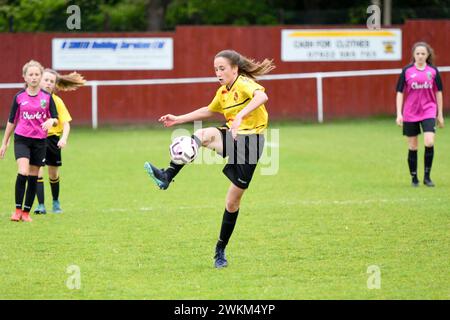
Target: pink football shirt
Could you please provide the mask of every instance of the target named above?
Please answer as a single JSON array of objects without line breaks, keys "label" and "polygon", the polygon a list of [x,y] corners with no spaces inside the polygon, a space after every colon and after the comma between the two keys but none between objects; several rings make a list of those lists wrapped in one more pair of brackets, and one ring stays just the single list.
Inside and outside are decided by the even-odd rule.
[{"label": "pink football shirt", "polygon": [[442,91],[442,84],[439,72],[436,67],[427,64],[423,70],[419,70],[414,64],[410,64],[403,69],[397,84],[397,92],[404,92],[403,119],[406,122],[416,122],[431,118],[436,118],[437,114],[437,110],[436,91]]}]

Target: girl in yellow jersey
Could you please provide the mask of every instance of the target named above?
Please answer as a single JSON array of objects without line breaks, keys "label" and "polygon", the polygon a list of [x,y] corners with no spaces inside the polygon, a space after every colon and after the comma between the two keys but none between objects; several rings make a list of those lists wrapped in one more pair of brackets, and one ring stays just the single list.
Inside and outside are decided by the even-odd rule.
[{"label": "girl in yellow jersey", "polygon": [[[55,70],[49,69],[45,69],[40,84],[41,88],[50,93],[55,102],[58,113],[58,125],[48,130],[48,135],[46,141],[47,148],[46,151],[46,159],[45,163],[48,167],[49,178],[53,200],[52,212],[57,213],[63,213],[59,201],[59,193],[60,189],[59,180],[59,167],[62,166],[61,149],[66,146],[70,130],[70,122],[72,119],[62,99],[54,93],[58,90],[65,91],[74,90],[83,85],[85,81],[81,75],[75,72],[65,75],[58,74]],[[46,209],[44,203],[43,168],[42,166],[39,171],[37,190],[37,196],[39,204],[35,210],[35,214],[46,214]]]},{"label": "girl in yellow jersey", "polygon": [[[215,97],[209,105],[183,115],[166,114],[159,119],[166,127],[193,121],[207,119],[217,113],[223,114],[226,120],[226,126],[216,128],[212,127],[197,130],[193,136],[198,145],[214,150],[223,157],[228,157],[228,161],[223,170],[224,174],[228,177],[231,183],[226,196],[226,205],[219,237],[215,252],[215,268],[227,267],[227,261],[225,255],[225,248],[233,231],[239,211],[241,199],[251,180],[258,161],[262,153],[264,145],[264,137],[263,133],[268,124],[268,115],[264,105],[268,99],[264,87],[255,82],[255,77],[269,72],[275,68],[271,60],[266,59],[260,63],[245,57],[233,50],[223,50],[216,55],[214,61],[214,67],[216,75],[221,85],[217,91]],[[183,166],[170,162],[169,168],[160,170],[147,161],[144,166],[150,176],[161,189],[167,189],[170,183]]]}]

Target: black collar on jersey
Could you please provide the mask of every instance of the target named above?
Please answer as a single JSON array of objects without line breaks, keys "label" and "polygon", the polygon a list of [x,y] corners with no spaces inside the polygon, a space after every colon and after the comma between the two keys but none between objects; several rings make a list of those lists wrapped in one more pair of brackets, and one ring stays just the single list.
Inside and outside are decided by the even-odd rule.
[{"label": "black collar on jersey", "polygon": [[27,95],[31,97],[35,97],[38,96],[41,91],[46,92],[41,89],[39,89],[37,93],[35,94],[37,95],[30,95],[26,89],[25,87],[24,91],[28,94]]},{"label": "black collar on jersey", "polygon": [[231,88],[226,87],[227,91],[230,91],[233,86],[237,80],[240,76],[240,73],[236,78],[235,80],[230,87]]}]

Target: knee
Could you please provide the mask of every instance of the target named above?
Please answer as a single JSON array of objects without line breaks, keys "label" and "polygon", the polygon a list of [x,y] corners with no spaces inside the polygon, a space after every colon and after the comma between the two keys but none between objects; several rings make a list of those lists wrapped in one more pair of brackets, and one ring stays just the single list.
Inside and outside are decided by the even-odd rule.
[{"label": "knee", "polygon": [[434,145],[434,139],[432,138],[427,138],[429,139],[425,139],[424,144],[427,147],[433,147]]},{"label": "knee", "polygon": [[56,180],[58,177],[58,173],[56,172],[52,172],[50,173],[49,171],[49,178],[53,180]]},{"label": "knee", "polygon": [[59,175],[58,168],[59,167],[49,166],[48,167],[48,172],[49,178],[53,180],[57,179]]},{"label": "knee", "polygon": [[30,166],[23,163],[18,162],[17,171],[17,173],[23,176],[27,176],[26,177],[30,175]]},{"label": "knee", "polygon": [[238,202],[227,202],[226,205],[226,210],[231,213],[232,213],[236,212],[239,208],[240,207],[240,203]]},{"label": "knee", "polygon": [[36,176],[37,178],[39,171],[39,169],[37,168],[30,168],[28,172],[28,175],[31,176]]},{"label": "knee", "polygon": [[199,129],[195,131],[194,134],[202,143],[203,145],[204,137],[204,129]]},{"label": "knee", "polygon": [[211,138],[210,137],[206,129],[199,129],[195,131],[194,134],[201,142],[202,147],[203,146],[207,146],[209,143]]},{"label": "knee", "polygon": [[410,150],[416,151],[418,148],[418,142],[416,141],[409,141],[408,145]]},{"label": "knee", "polygon": [[240,198],[227,198],[226,203],[226,210],[229,212],[236,212],[240,207]]}]

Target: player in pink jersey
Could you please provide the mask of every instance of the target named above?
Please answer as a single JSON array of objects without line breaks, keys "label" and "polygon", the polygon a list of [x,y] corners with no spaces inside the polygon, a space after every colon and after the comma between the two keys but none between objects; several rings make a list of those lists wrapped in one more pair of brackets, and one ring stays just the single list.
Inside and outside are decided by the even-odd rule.
[{"label": "player in pink jersey", "polygon": [[[40,89],[40,80],[42,76],[43,69],[40,63],[32,60],[24,65],[23,70],[23,76],[26,83],[26,88],[17,93],[13,101],[9,118],[6,127],[5,132],[0,149],[0,159],[4,158],[7,149],[10,136],[14,131],[14,146],[15,156],[18,167],[18,173],[15,186],[15,194],[16,208],[15,212],[11,217],[11,221],[18,221],[22,220],[28,222],[32,221],[29,215],[34,199],[36,193],[37,179],[39,167],[44,165],[45,161],[45,156],[47,131],[53,126],[58,123],[57,119],[58,115],[56,109],[55,104],[50,94]],[[25,203],[22,202],[25,195]]]},{"label": "player in pink jersey", "polygon": [[412,63],[404,68],[397,83],[397,92],[396,101],[397,117],[396,122],[398,126],[403,126],[403,133],[407,138],[409,150],[408,153],[408,162],[410,173],[412,177],[412,186],[416,187],[420,185],[417,176],[417,160],[418,136],[421,132],[421,126],[424,133],[424,142],[425,146],[424,161],[424,184],[429,187],[434,187],[434,184],[430,177],[431,170],[434,154],[435,126],[437,121],[438,126],[442,128],[444,125],[442,83],[438,69],[432,65],[434,54],[433,50],[426,42],[417,42],[412,49]]}]

